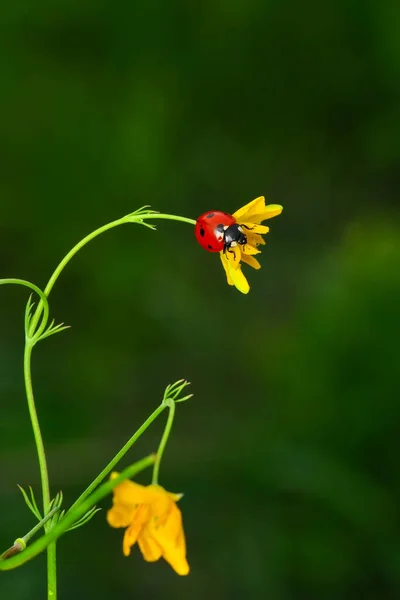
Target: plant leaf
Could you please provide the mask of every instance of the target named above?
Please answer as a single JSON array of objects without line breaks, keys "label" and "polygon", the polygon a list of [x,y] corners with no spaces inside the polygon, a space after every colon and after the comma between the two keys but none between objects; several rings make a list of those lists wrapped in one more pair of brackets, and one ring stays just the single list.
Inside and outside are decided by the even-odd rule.
[{"label": "plant leaf", "polygon": [[53,319],[50,325],[44,332],[40,337],[38,341],[62,331],[70,328],[70,326],[66,326],[62,323],[57,325],[54,325],[54,319]]},{"label": "plant leaf", "polygon": [[194,396],[192,395],[194,394],[190,394],[182,398],[180,398],[176,400],[175,399],[175,403],[177,403],[184,402]]},{"label": "plant leaf", "polygon": [[25,316],[24,320],[25,326],[25,331],[26,337],[28,334],[32,315],[31,313],[33,308],[35,304],[32,300],[32,294],[30,294],[29,298],[26,305],[25,312]]},{"label": "plant leaf", "polygon": [[[187,380],[182,379],[167,387],[164,394],[164,403],[167,399],[171,399],[175,401],[184,401],[182,400],[177,400],[178,397],[185,388],[191,384]],[[187,398],[185,396],[185,401]]]},{"label": "plant leaf", "polygon": [[102,509],[95,506],[94,506],[84,515],[69,528],[68,527],[67,531],[71,531],[80,527],[84,525],[91,520],[96,513],[102,510]]},{"label": "plant leaf", "polygon": [[31,498],[31,501],[28,496],[28,495],[22,486],[18,485],[18,489],[19,488],[28,507],[37,519],[40,521],[42,520],[42,517],[39,510],[38,509],[36,501],[31,486],[29,486]]},{"label": "plant leaf", "polygon": [[40,521],[42,519],[40,511],[38,508],[38,507],[34,494],[33,489],[30,485],[29,487],[31,499],[32,504],[35,509],[40,517]]},{"label": "plant leaf", "polygon": [[150,209],[150,205],[144,205],[135,211],[125,216],[128,217],[136,217],[141,215],[142,214],[154,214],[159,212],[160,211],[155,211]]}]

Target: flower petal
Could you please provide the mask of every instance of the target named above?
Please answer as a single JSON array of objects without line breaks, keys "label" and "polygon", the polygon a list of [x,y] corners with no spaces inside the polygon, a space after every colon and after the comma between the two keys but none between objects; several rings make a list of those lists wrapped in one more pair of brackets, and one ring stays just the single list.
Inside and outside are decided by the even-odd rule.
[{"label": "flower petal", "polygon": [[172,495],[168,492],[162,487],[156,484],[152,484],[147,486],[148,494],[148,501],[151,506],[151,511],[153,516],[155,515],[159,518],[168,513],[173,502]]},{"label": "flower petal", "polygon": [[255,223],[251,223],[247,222],[245,223],[241,222],[240,225],[245,228],[244,232],[247,236],[247,233],[251,231],[252,233],[257,234],[265,234],[269,232],[269,227]]},{"label": "flower petal", "polygon": [[150,535],[149,531],[145,528],[142,534],[138,539],[139,548],[142,554],[144,559],[149,562],[154,562],[160,559],[162,555],[162,550],[160,546],[156,540]]},{"label": "flower petal", "polygon": [[238,268],[240,264],[241,256],[241,250],[239,246],[233,246],[226,250],[225,255],[227,262],[230,267],[231,271],[232,269],[234,270]]},{"label": "flower petal", "polygon": [[220,252],[220,256],[222,264],[226,274],[228,284],[232,286],[234,285],[234,284],[230,276],[228,262],[224,253],[222,252]]},{"label": "flower petal", "polygon": [[114,528],[119,528],[126,527],[130,525],[134,517],[135,513],[137,509],[136,506],[114,505],[107,513],[107,521],[110,526]]},{"label": "flower petal", "polygon": [[186,546],[183,528],[181,512],[174,502],[172,503],[171,508],[166,518],[163,523],[158,522],[149,524],[149,531],[152,537],[162,549],[162,555],[164,558],[179,575],[187,575],[189,571],[189,566],[186,559]]},{"label": "flower petal", "polygon": [[246,294],[249,292],[250,288],[249,284],[248,284],[247,280],[243,274],[241,269],[240,267],[236,269],[230,268],[230,275],[234,285],[241,293]]},{"label": "flower petal", "polygon": [[255,234],[251,232],[249,232],[245,235],[247,235],[247,239],[248,243],[254,247],[256,247],[261,244],[261,245],[265,245],[265,241],[260,234]]},{"label": "flower petal", "polygon": [[256,248],[248,243],[242,246],[242,261],[243,259],[243,254],[252,255],[254,255],[260,253],[261,251]]},{"label": "flower petal", "polygon": [[250,221],[254,223],[260,223],[265,220],[272,218],[282,213],[283,207],[279,205],[272,204],[265,206],[264,210],[257,213],[252,214]]},{"label": "flower petal", "polygon": [[[113,489],[113,507],[107,512],[107,520],[110,526],[117,528],[122,527],[126,527],[131,524],[135,517],[138,505],[144,502],[147,494],[147,491],[145,487],[128,480],[126,480]],[[110,480],[118,477],[118,473],[115,472],[111,474]]]},{"label": "flower petal", "polygon": [[[248,283],[246,279],[241,270],[240,265],[238,265],[235,269],[232,265],[225,254],[222,251],[220,254],[221,259],[227,278],[228,284],[233,285],[240,291],[245,294],[247,294],[250,288]],[[243,255],[241,252],[241,259],[243,260]]]},{"label": "flower petal", "polygon": [[126,530],[124,535],[123,544],[123,553],[125,556],[129,556],[132,547],[136,542],[138,538],[141,534],[144,527],[150,516],[149,506],[145,504],[142,504],[137,507],[136,513],[132,522],[130,526]]},{"label": "flower petal", "polygon": [[233,213],[233,217],[238,221],[249,221],[254,222],[252,216],[263,212],[265,208],[265,197],[261,196],[250,202],[244,206]]},{"label": "flower petal", "polygon": [[258,261],[258,260],[253,257],[246,254],[242,254],[242,262],[243,262],[249,265],[255,269],[257,269],[257,270],[261,268],[261,264]]},{"label": "flower petal", "polygon": [[[114,504],[121,503],[127,505],[134,505],[139,504],[146,501],[146,499],[148,496],[148,488],[129,480],[126,480],[114,488],[113,493]],[[110,477],[111,480],[117,478],[120,473],[113,472]]]}]

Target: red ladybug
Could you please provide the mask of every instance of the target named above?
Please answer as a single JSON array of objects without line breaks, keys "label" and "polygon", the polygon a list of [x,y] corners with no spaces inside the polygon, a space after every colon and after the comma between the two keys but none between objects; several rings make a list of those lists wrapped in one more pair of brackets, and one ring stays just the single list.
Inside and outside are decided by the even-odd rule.
[{"label": "red ladybug", "polygon": [[243,232],[242,228],[233,216],[227,213],[219,211],[209,211],[200,216],[196,221],[195,230],[195,234],[198,241],[201,246],[208,251],[213,252],[229,251],[230,248],[238,244],[243,245],[247,243],[247,237]]}]

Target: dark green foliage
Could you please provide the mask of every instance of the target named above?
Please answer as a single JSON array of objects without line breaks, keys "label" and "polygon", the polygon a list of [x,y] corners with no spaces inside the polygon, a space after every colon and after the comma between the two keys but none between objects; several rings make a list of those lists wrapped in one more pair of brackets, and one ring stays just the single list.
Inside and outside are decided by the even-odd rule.
[{"label": "dark green foliage", "polygon": [[[8,2],[1,5],[0,184],[0,277],[23,277],[43,287],[59,259],[85,234],[148,203],[153,209],[195,217],[209,209],[232,211],[261,194],[285,207],[282,216],[272,221],[259,272],[248,272],[251,290],[247,298],[228,286],[218,258],[199,248],[189,225],[160,221],[155,232],[133,224],[105,233],[72,260],[49,298],[51,318],[72,328],[37,345],[33,361],[34,386],[49,460],[53,494],[62,488],[67,505],[73,501],[160,401],[166,384],[183,377],[191,381],[194,398],[177,407],[177,418],[161,471],[161,481],[168,489],[185,493],[182,503],[192,574],[180,579],[165,564],[147,565],[137,551],[125,559],[121,552],[122,532],[110,530],[105,521],[106,502],[87,526],[66,536],[59,544],[60,599],[155,598],[309,600],[395,600],[400,597],[399,506],[399,340],[400,253],[399,196],[400,82],[399,3],[387,2],[218,0],[197,3],[67,0],[38,2]],[[23,311],[29,292],[9,286],[0,289],[0,467],[0,552],[35,524],[16,485],[32,486],[39,499],[39,478],[22,381]],[[15,600],[44,597],[45,557],[0,577],[0,597]],[[131,452],[123,466],[155,449],[163,426],[158,422]],[[237,346],[227,352],[226,339],[237,339]]]}]

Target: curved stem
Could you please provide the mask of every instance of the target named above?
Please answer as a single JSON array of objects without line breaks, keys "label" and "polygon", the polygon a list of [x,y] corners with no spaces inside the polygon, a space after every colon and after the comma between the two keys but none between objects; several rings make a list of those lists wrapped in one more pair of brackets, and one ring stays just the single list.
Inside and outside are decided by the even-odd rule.
[{"label": "curved stem", "polygon": [[[53,287],[59,276],[67,264],[80,249],[93,239],[108,230],[123,224],[133,222],[139,223],[148,219],[164,219],[185,222],[195,226],[196,221],[192,219],[175,215],[164,214],[160,213],[153,213],[149,212],[129,215],[111,222],[95,230],[85,237],[69,251],[56,268],[45,287],[44,294],[48,297]],[[32,318],[32,327],[35,328],[37,324],[43,309],[43,305],[41,301],[37,307],[35,313]]]},{"label": "curved stem", "polygon": [[158,219],[171,220],[183,222],[193,225],[196,225],[196,221],[190,218],[174,215],[165,214],[161,213],[147,213],[141,215],[137,217],[130,217],[136,221],[151,219]]},{"label": "curved stem", "polygon": [[[26,393],[31,421],[36,445],[40,471],[43,503],[43,514],[46,518],[50,508],[50,491],[49,480],[46,456],[33,394],[31,371],[31,355],[33,346],[32,342],[26,341],[24,355],[24,374]],[[56,581],[56,550],[55,543],[48,545],[47,552],[47,567],[48,589],[48,599],[55,600],[57,596]]]},{"label": "curved stem", "polygon": [[38,322],[38,319],[35,320],[35,326],[30,325],[29,332],[26,326],[26,336],[34,336],[36,340],[40,336],[44,329],[47,323],[49,315],[49,307],[46,295],[41,289],[34,284],[28,281],[16,278],[8,278],[6,279],[0,279],[0,285],[7,284],[14,284],[21,285],[27,287],[37,293],[40,298],[41,312],[43,309],[44,313],[41,324],[35,336],[34,335],[34,329]]},{"label": "curved stem", "polygon": [[[56,268],[49,280],[43,293],[48,297],[53,287],[59,276],[67,264],[80,249],[90,241],[102,233],[110,229],[126,222],[123,218],[109,223],[99,228],[88,235],[79,242],[69,251]],[[32,318],[32,327],[36,326],[41,313],[43,309],[42,303],[39,304]]]},{"label": "curved stem", "polygon": [[[195,221],[189,218],[165,214],[138,211],[98,228],[80,241],[69,251],[56,268],[49,280],[44,291],[27,281],[12,278],[0,280],[0,284],[13,283],[27,286],[40,295],[40,300],[31,319],[29,319],[29,313],[30,305],[28,304],[25,317],[26,327],[26,335],[24,355],[24,378],[29,411],[37,450],[41,478],[44,516],[48,514],[50,507],[50,489],[47,464],[41,432],[33,394],[31,371],[31,356],[33,346],[45,329],[49,314],[49,308],[47,298],[64,268],[77,252],[90,241],[102,233],[121,224],[132,222],[141,223],[147,219],[163,219],[180,221],[195,225]],[[46,544],[48,556],[48,599],[56,600],[56,550],[54,537],[51,544]],[[153,482],[157,482],[160,462],[172,425],[175,408],[173,400],[169,405],[169,414],[166,427],[159,448],[159,453],[153,474]],[[88,503],[87,497],[100,481],[113,467],[116,463],[114,458],[82,495],[78,500],[79,506],[71,514]],[[161,406],[149,418],[148,426],[161,410]],[[125,453],[132,443],[132,437],[120,452]],[[134,435],[138,437],[143,433],[140,428]],[[39,328],[38,323],[43,312],[43,316]]]},{"label": "curved stem", "polygon": [[23,551],[9,559],[5,560],[0,560],[0,571],[10,570],[18,567],[25,563],[39,554],[47,548],[54,542],[95,505],[109,494],[118,485],[124,480],[134,477],[140,472],[154,463],[155,459],[155,455],[151,455],[124,469],[119,476],[102,484],[91,496],[75,507],[74,511],[65,515],[64,518],[58,521],[57,525],[50,530]]},{"label": "curved stem", "polygon": [[31,371],[31,357],[33,345],[28,341],[25,346],[24,355],[24,374],[25,386],[29,412],[31,420],[34,437],[37,450],[41,480],[43,504],[43,515],[46,516],[49,510],[50,502],[50,495],[48,471],[46,457],[37,413],[33,393]]},{"label": "curved stem", "polygon": [[162,438],[160,442],[156,456],[156,460],[153,467],[152,484],[158,484],[159,473],[160,465],[165,448],[170,434],[174,418],[175,412],[175,403],[173,399],[169,399],[166,404],[169,408],[169,412],[167,421]]},{"label": "curved stem", "polygon": [[111,472],[114,467],[128,451],[150,425],[166,407],[166,404],[161,404],[147,419],[126,443],[116,455],[86,489],[72,505],[68,511],[68,514],[75,509],[75,507],[82,503],[103,480]]}]

